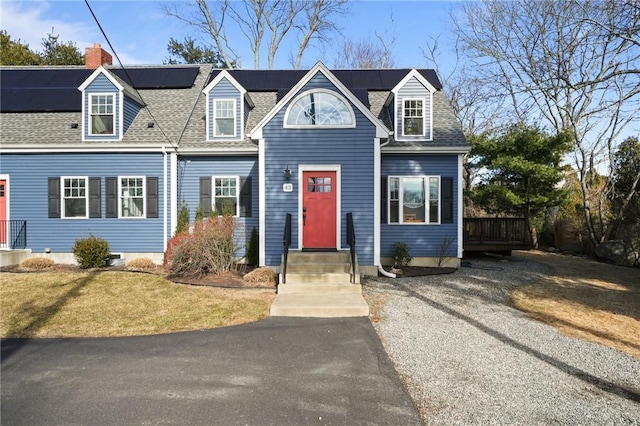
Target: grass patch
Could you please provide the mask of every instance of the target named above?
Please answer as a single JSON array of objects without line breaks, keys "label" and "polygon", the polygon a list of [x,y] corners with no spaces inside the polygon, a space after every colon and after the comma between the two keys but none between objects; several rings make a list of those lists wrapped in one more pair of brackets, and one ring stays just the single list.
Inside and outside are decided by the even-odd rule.
[{"label": "grass patch", "polygon": [[221,327],[255,321],[268,316],[271,302],[276,295],[271,291],[225,289],[177,285],[156,275],[116,271],[89,270],[84,272],[10,273],[0,273],[0,337],[79,337],[126,336],[163,333]]},{"label": "grass patch", "polygon": [[565,334],[606,345],[620,350],[640,359],[640,269],[623,267],[600,263],[589,259],[535,252],[521,253],[524,258],[550,265],[554,272],[537,283],[518,288],[512,292],[511,298],[514,306],[536,319],[556,327]]}]

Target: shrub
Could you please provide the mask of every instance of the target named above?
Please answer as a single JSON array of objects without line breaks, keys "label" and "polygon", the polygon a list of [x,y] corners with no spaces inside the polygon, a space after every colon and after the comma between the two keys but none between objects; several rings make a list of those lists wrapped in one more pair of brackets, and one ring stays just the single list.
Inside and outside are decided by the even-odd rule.
[{"label": "shrub", "polygon": [[72,251],[77,261],[81,268],[98,268],[106,266],[110,258],[110,250],[108,242],[101,238],[91,235],[87,238],[76,240]]},{"label": "shrub", "polygon": [[186,230],[188,230],[190,218],[190,214],[189,209],[187,203],[183,203],[178,213],[176,228],[174,236]]},{"label": "shrub", "polygon": [[234,217],[220,217],[195,222],[191,234],[187,231],[180,233],[169,241],[166,257],[166,265],[171,273],[179,275],[191,275],[196,276],[211,273],[218,274],[232,270],[235,254],[238,249],[234,236],[237,226]]},{"label": "shrub", "polygon": [[246,255],[247,259],[247,263],[252,266],[257,266],[258,262],[259,252],[259,236],[256,228],[255,227],[252,229],[247,249],[247,253]]},{"label": "shrub", "polygon": [[275,286],[277,282],[277,277],[276,273],[269,268],[263,267],[254,270],[243,276],[243,281],[250,283],[254,283],[267,284]]},{"label": "shrub", "polygon": [[126,266],[128,269],[143,270],[153,270],[157,268],[157,265],[150,258],[144,257],[139,257],[131,260],[127,262]]},{"label": "shrub", "polygon": [[198,222],[203,220],[204,218],[204,210],[202,206],[203,205],[199,205],[195,213],[195,221]]},{"label": "shrub", "polygon": [[49,268],[54,265],[54,261],[51,259],[43,257],[32,257],[24,260],[20,262],[20,266],[22,269],[41,270]]},{"label": "shrub", "polygon": [[397,241],[392,244],[392,257],[394,262],[394,266],[405,266],[409,264],[413,258],[410,254],[410,249],[407,243]]}]

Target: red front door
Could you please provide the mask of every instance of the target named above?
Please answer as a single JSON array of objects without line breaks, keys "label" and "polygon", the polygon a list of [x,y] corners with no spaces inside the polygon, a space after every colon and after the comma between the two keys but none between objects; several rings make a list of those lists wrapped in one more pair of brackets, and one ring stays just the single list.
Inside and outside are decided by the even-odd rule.
[{"label": "red front door", "polygon": [[7,216],[7,208],[6,204],[7,194],[7,182],[3,178],[0,182],[0,246],[6,245],[7,239],[7,224],[6,220]]},{"label": "red front door", "polygon": [[303,248],[336,248],[336,171],[327,172],[308,171],[303,173]]}]

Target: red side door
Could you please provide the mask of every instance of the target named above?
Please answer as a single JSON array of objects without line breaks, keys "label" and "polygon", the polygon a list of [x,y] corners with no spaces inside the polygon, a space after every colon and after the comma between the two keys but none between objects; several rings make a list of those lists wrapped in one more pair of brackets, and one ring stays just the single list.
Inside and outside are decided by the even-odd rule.
[{"label": "red side door", "polygon": [[336,172],[306,171],[303,175],[303,248],[336,248]]},{"label": "red side door", "polygon": [[6,202],[7,194],[7,182],[3,178],[0,182],[0,245],[4,246],[7,242],[7,224],[6,220],[7,216],[7,206]]}]

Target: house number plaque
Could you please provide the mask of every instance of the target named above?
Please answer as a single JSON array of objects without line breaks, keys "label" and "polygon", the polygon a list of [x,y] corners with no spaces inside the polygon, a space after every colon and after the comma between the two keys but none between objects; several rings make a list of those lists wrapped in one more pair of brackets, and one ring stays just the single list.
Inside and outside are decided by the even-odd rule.
[{"label": "house number plaque", "polygon": [[293,184],[291,183],[284,183],[283,186],[283,192],[292,192],[293,190]]}]

